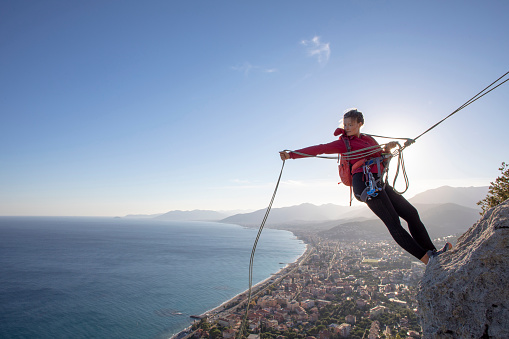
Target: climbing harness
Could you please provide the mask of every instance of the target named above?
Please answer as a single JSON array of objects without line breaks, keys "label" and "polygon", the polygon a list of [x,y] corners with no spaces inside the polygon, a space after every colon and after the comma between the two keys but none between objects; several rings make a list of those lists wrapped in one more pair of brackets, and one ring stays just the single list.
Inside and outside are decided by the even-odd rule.
[{"label": "climbing harness", "polygon": [[[353,172],[359,168],[362,167],[364,175],[364,180],[367,186],[361,195],[355,195],[358,199],[364,202],[376,196],[378,192],[385,188],[385,181],[382,185],[382,180],[388,169],[388,163],[392,155],[385,153],[378,157],[367,159],[365,158],[358,160],[352,165],[348,156],[346,155],[345,156],[338,154],[338,160],[339,164],[338,166],[340,179],[343,184],[350,187],[350,199],[349,203],[351,207],[353,188]],[[349,139],[344,136],[340,138],[344,141],[347,150],[346,154],[352,154]],[[378,180],[374,176],[371,172],[371,166],[375,164],[377,165]],[[382,149],[375,150],[378,152]]]},{"label": "climbing harness", "polygon": [[[413,139],[407,138],[398,138],[366,134],[375,137],[405,140],[403,147],[397,142],[398,149],[394,152],[367,160],[368,165],[364,164],[363,172],[369,176],[368,185],[368,190],[365,196],[374,197],[384,188],[381,185],[386,183],[388,174],[388,163],[392,157],[398,157],[398,163],[396,173],[394,178],[393,189],[401,167],[404,178],[406,187],[404,191],[400,192],[395,190],[398,194],[402,194],[409,188],[409,182],[406,174],[403,157],[403,150],[414,143],[419,138],[433,129],[450,117],[508,81],[509,78],[494,86],[499,81],[509,74],[508,71],[500,77],[444,118]],[[246,328],[249,308],[252,295],[252,283],[254,258],[257,244],[273,204],[281,179],[285,163],[284,159],[277,183],[267,210],[261,224],[252,249],[249,266],[249,281],[248,298],[246,304],[246,308],[244,317],[235,339],[241,339]],[[346,160],[360,160],[380,152],[381,148],[388,144],[382,144],[353,151],[350,151],[342,154]],[[292,151],[293,153],[309,157],[328,159],[337,159],[337,157],[321,156],[315,156],[298,152]],[[368,168],[375,164],[378,166],[378,178],[375,178]],[[385,160],[385,164],[382,175],[380,169]]]},{"label": "climbing harness", "polygon": [[[363,191],[359,197],[361,201],[365,202],[377,196],[378,192],[382,191],[385,187],[386,182],[382,181],[384,176],[387,172],[388,164],[385,160],[391,159],[384,156],[374,158],[370,159],[364,162],[363,167],[363,172],[365,177],[366,187]],[[371,170],[371,166],[376,164],[378,172],[378,178],[375,178]]]}]

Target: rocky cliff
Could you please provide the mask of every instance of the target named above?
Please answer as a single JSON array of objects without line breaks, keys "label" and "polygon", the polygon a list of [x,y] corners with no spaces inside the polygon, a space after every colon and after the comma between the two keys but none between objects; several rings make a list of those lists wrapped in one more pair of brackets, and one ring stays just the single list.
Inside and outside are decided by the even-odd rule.
[{"label": "rocky cliff", "polygon": [[457,244],[454,249],[438,257],[427,265],[417,298],[419,303],[419,314],[421,318],[424,338],[509,338],[509,199],[502,204],[489,210],[481,219],[459,238]]}]

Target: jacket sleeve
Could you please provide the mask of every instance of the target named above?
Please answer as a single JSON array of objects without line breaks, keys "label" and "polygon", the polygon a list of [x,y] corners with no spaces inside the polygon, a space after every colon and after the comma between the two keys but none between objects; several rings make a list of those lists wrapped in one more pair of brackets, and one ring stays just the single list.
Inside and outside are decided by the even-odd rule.
[{"label": "jacket sleeve", "polygon": [[314,156],[322,154],[335,154],[342,153],[346,152],[346,146],[344,142],[340,139],[326,144],[321,144],[300,149],[290,152],[291,159],[295,159],[300,158],[307,157],[307,156],[295,153],[296,152],[306,154],[310,156]]}]

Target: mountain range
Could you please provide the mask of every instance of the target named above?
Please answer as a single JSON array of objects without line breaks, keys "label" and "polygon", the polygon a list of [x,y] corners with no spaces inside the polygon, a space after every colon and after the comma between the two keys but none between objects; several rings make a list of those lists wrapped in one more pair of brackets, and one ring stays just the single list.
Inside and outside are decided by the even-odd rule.
[{"label": "mountain range", "polygon": [[[266,223],[267,227],[290,230],[295,233],[317,233],[324,237],[333,238],[339,237],[344,238],[378,238],[389,237],[387,230],[381,221],[364,205],[351,207],[329,204],[317,206],[309,203],[299,205],[272,209]],[[464,232],[479,219],[481,209],[475,204],[486,196],[488,192],[488,187],[457,187],[444,186],[418,194],[409,200],[418,210],[422,220],[432,237],[439,237]],[[267,210],[263,209],[248,213],[221,212],[206,210],[182,211],[176,210],[162,214],[146,216],[138,215],[130,215],[127,217],[149,217],[161,220],[180,221],[212,221],[242,225],[248,227],[259,227]]]},{"label": "mountain range", "polygon": [[[436,238],[463,233],[477,221],[480,217],[479,210],[451,203],[443,204],[413,204],[419,212],[421,219],[425,226],[431,238]],[[321,237],[333,239],[389,239],[390,235],[381,220],[375,218],[367,220],[344,221],[342,220],[315,225],[316,231]],[[402,220],[402,225],[406,227],[406,222]],[[288,227],[283,228],[291,231],[292,229]],[[294,231],[302,232],[302,229]]]},{"label": "mountain range", "polygon": [[453,203],[467,207],[474,208],[478,208],[476,203],[487,196],[489,186],[475,187],[457,187],[443,186],[438,188],[425,191],[416,195],[408,201],[414,204],[430,204],[449,203]]},{"label": "mountain range", "polygon": [[216,221],[221,220],[229,216],[228,214],[215,211],[207,210],[200,210],[188,211],[174,210],[161,215],[154,217],[157,219],[163,220],[180,221]]}]

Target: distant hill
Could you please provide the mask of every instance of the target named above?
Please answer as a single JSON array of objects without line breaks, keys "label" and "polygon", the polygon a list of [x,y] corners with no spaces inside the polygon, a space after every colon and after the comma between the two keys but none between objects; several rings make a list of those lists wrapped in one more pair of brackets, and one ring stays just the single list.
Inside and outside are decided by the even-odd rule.
[{"label": "distant hill", "polygon": [[159,216],[163,214],[161,213],[157,214],[130,214],[125,216],[124,218],[154,218]]},{"label": "distant hill", "polygon": [[209,210],[198,210],[188,211],[174,210],[158,216],[154,218],[160,220],[177,221],[218,221],[225,218],[227,214]]},{"label": "distant hill", "polygon": [[[291,231],[308,232],[327,232],[331,236],[354,237],[365,235],[380,237],[388,236],[388,232],[382,222],[364,205],[351,207],[329,204],[318,206],[308,203],[301,205],[272,209],[267,221],[267,227],[286,229]],[[487,195],[488,187],[454,187],[444,186],[415,195],[410,201],[415,205],[432,237],[436,237],[463,232],[479,218],[479,209],[475,203]],[[221,211],[201,210],[185,211],[175,210],[159,215],[130,215],[125,217],[138,218],[154,218],[159,220],[180,221],[217,221],[251,227],[258,227],[261,223],[265,214],[266,210],[262,209],[248,213],[240,213],[232,215],[233,211]],[[331,229],[339,227],[335,231]]]},{"label": "distant hill", "polygon": [[[415,205],[419,212],[422,221],[432,239],[449,235],[460,234],[464,232],[476,222],[480,217],[478,210],[450,203],[442,204]],[[378,219],[360,221],[350,221],[346,222],[338,221],[336,226],[326,230],[321,227],[317,227],[322,230],[317,233],[324,238],[337,239],[348,239],[352,240],[365,239],[389,239],[390,235],[385,225]],[[406,228],[406,222],[402,221],[402,225]],[[312,226],[307,229],[315,228]]]},{"label": "distant hill", "polygon": [[435,189],[431,189],[416,195],[408,200],[413,204],[426,204],[453,203],[467,207],[481,210],[476,203],[485,198],[488,193],[489,186],[477,187],[457,187],[443,186]]},{"label": "distant hill", "polygon": [[[360,207],[351,207],[328,204],[318,206],[308,203],[300,205],[280,208],[272,208],[266,224],[271,225],[291,223],[314,222],[318,222],[343,218],[353,210],[356,210]],[[221,222],[237,224],[245,226],[259,226],[267,210],[263,209],[254,212],[234,215],[221,220]]]},{"label": "distant hill", "polygon": [[[444,186],[439,188],[426,191],[417,195],[410,200],[417,208],[422,216],[432,228],[436,226],[438,232],[439,225],[445,224],[448,229],[454,229],[450,227],[454,223],[454,218],[467,223],[478,219],[480,210],[475,203],[484,198],[488,192],[488,187],[454,187]],[[351,222],[363,222],[367,219],[377,219],[375,215],[364,205],[352,207],[329,204],[318,206],[308,203],[295,206],[272,209],[267,221],[267,226],[289,229],[299,229],[311,224],[318,226],[322,229],[331,224],[330,222],[337,221],[336,225]],[[237,214],[221,220],[222,222],[254,227],[259,226],[267,210],[263,209],[251,213]],[[439,208],[438,205],[450,204],[457,205],[453,209],[445,207]]]},{"label": "distant hill", "polygon": [[426,226],[430,235],[433,237],[439,237],[447,235],[463,233],[476,222],[480,219],[479,209],[470,208],[450,203],[442,204],[429,205],[424,209],[425,205],[415,204],[416,207],[420,212],[421,219]]},{"label": "distant hill", "polygon": [[375,240],[390,239],[391,237],[387,229],[380,219],[373,219],[372,220],[348,222],[340,224],[332,228],[318,232],[318,236],[327,239],[350,241],[362,239],[365,240]]}]

